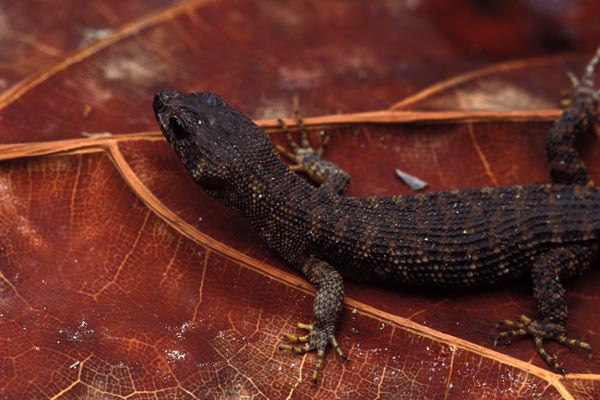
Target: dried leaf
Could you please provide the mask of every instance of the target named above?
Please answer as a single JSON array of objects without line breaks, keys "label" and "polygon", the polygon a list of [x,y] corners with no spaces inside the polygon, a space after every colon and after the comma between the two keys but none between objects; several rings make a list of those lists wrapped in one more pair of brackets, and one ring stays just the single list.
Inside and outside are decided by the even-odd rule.
[{"label": "dried leaf", "polygon": [[[548,182],[543,142],[551,120],[557,117],[561,90],[569,86],[565,70],[580,70],[587,56],[559,56],[504,62],[466,73],[467,68],[482,62],[465,58],[411,7],[393,2],[257,2],[196,0],[177,4],[132,20],[132,14],[169,2],[129,3],[109,23],[112,33],[69,53],[66,44],[44,59],[38,44],[35,61],[46,60],[46,67],[16,72],[30,53],[10,57],[17,61],[0,100],[0,309],[0,397],[11,399],[49,398],[161,399],[264,398],[599,398],[599,357],[589,361],[582,352],[550,345],[571,373],[567,380],[549,370],[528,340],[517,341],[509,348],[492,348],[495,321],[535,310],[528,283],[460,293],[374,287],[348,281],[346,304],[337,335],[350,360],[345,363],[329,353],[320,385],[297,382],[310,376],[315,355],[297,356],[276,350],[282,334],[294,330],[295,322],[310,320],[314,290],[297,272],[269,251],[244,220],[206,195],[192,181],[156,128],[150,106],[153,93],[167,87],[190,91],[206,88],[221,93],[231,104],[260,119],[276,143],[284,143],[274,119],[300,108],[315,139],[322,128],[333,134],[327,157],[343,166],[353,177],[350,195],[392,195],[410,192],[393,174],[398,165],[428,182],[430,191],[468,187]],[[569,333],[599,347],[596,304],[600,273],[595,269],[569,283],[570,306]],[[600,177],[597,140],[591,134],[581,146],[593,176]],[[40,31],[31,32],[37,43],[42,43]]]}]

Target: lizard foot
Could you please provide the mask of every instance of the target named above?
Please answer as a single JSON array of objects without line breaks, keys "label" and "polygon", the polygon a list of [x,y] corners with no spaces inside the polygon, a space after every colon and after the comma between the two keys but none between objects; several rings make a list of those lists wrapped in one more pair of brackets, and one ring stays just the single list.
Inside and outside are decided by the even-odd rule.
[{"label": "lizard foot", "polygon": [[291,343],[304,344],[303,346],[294,346],[287,344],[279,344],[279,350],[284,350],[291,351],[297,354],[303,354],[315,350],[317,351],[317,359],[312,376],[312,380],[316,385],[317,381],[318,372],[322,369],[326,347],[330,344],[335,348],[338,355],[344,359],[348,358],[341,349],[334,335],[328,332],[330,329],[320,328],[312,324],[297,323],[298,328],[308,330],[309,334],[304,336],[298,336],[291,334],[285,334],[284,338]]},{"label": "lizard foot", "polygon": [[497,335],[494,341],[494,347],[501,340],[505,341],[505,345],[510,345],[510,338],[518,336],[532,336],[537,350],[541,357],[555,370],[565,376],[566,372],[555,355],[551,355],[543,348],[543,339],[551,340],[574,347],[580,347],[588,352],[588,357],[591,358],[593,352],[592,347],[588,343],[575,339],[568,338],[565,334],[565,328],[559,324],[543,321],[534,321],[524,315],[518,317],[519,321],[504,320],[498,323],[497,328],[509,327],[513,329],[502,332]]},{"label": "lizard foot", "polygon": [[[581,79],[578,78],[572,71],[568,71],[567,75],[572,85],[571,90],[563,92],[561,98],[561,105],[563,108],[567,108],[571,106],[573,93],[579,89],[583,88],[589,90],[594,90],[594,81],[593,77],[595,68],[600,61],[600,46],[593,57],[588,63]],[[595,93],[596,97],[600,96],[600,91]]]},{"label": "lizard foot", "polygon": [[280,125],[284,132],[291,151],[280,145],[276,146],[277,150],[290,160],[293,164],[290,168],[296,171],[302,171],[309,174],[315,163],[324,161],[322,157],[324,150],[330,139],[329,135],[322,131],[322,140],[320,144],[316,149],[311,146],[302,117],[296,110],[295,117],[298,122],[300,137],[300,143],[296,142],[286,124],[282,119],[278,119]]},{"label": "lizard foot", "polygon": [[330,140],[330,136],[324,132],[321,132],[322,140],[318,147],[314,148],[311,145],[302,119],[296,111],[296,117],[298,121],[300,138],[300,143],[296,142],[284,121],[279,119],[280,124],[285,133],[290,149],[290,150],[277,144],[276,149],[292,162],[290,169],[294,171],[300,171],[304,173],[316,184],[321,185],[328,190],[340,194],[344,193],[348,187],[350,182],[350,176],[334,163],[324,159],[322,156],[326,147]]}]

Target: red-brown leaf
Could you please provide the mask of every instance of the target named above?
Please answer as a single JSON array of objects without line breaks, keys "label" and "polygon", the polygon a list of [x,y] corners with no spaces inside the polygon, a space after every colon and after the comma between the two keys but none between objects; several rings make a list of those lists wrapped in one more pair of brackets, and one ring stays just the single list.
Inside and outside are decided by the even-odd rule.
[{"label": "red-brown leaf", "polygon": [[[314,364],[314,355],[298,356],[276,350],[283,334],[295,330],[295,322],[310,320],[314,289],[295,271],[267,249],[244,220],[210,198],[194,184],[156,128],[150,106],[153,93],[162,88],[214,90],[268,128],[275,142],[284,143],[274,119],[301,110],[314,137],[325,127],[333,136],[326,156],[344,167],[354,177],[350,195],[392,195],[410,192],[393,174],[398,167],[429,182],[431,191],[478,186],[549,182],[544,153],[545,135],[558,110],[562,90],[568,87],[565,70],[581,71],[594,44],[587,34],[581,54],[542,56],[546,48],[531,38],[546,30],[535,5],[517,19],[532,21],[532,28],[518,31],[530,39],[512,47],[497,42],[483,10],[461,3],[456,15],[480,15],[478,30],[469,36],[439,17],[446,11],[438,2],[364,2],[194,1],[156,9],[168,1],[93,4],[90,9],[74,10],[89,25],[113,26],[110,36],[75,50],[80,28],[43,9],[28,10],[49,26],[66,25],[44,41],[44,29],[31,30],[29,39],[38,45],[28,51],[8,53],[10,64],[2,68],[7,88],[0,97],[0,336],[0,399],[104,398],[108,399],[317,398],[599,398],[599,357],[589,361],[582,352],[548,344],[572,373],[566,379],[548,369],[529,340],[517,340],[511,347],[492,348],[496,321],[535,311],[529,283],[467,292],[383,288],[347,282],[346,305],[336,334],[350,358],[345,363],[329,351],[318,387],[307,382]],[[569,282],[569,334],[600,348],[597,307],[600,273],[596,268]],[[600,180],[599,143],[591,134],[581,146],[595,180]],[[33,23],[14,5],[9,11],[15,34],[3,43],[28,39],[23,32]],[[538,56],[494,63],[473,56],[477,44],[490,46],[489,59]],[[510,6],[489,23],[510,33]],[[554,26],[574,26],[553,14]],[[112,136],[81,137],[83,133],[104,133]],[[579,21],[587,21],[590,15],[578,10]],[[582,2],[577,10],[594,8]]]}]

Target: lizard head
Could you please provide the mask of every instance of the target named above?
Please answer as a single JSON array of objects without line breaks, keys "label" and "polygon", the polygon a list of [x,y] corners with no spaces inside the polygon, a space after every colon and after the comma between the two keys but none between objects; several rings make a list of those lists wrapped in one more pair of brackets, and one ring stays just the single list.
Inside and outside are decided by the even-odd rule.
[{"label": "lizard head", "polygon": [[196,182],[206,190],[217,190],[226,184],[229,177],[240,174],[240,168],[249,168],[248,161],[254,159],[251,155],[255,155],[266,146],[269,150],[271,147],[266,134],[248,118],[229,107],[225,101],[217,95],[209,92],[185,93],[170,90],[158,93],[153,100],[153,107],[157,121],[165,137]]}]

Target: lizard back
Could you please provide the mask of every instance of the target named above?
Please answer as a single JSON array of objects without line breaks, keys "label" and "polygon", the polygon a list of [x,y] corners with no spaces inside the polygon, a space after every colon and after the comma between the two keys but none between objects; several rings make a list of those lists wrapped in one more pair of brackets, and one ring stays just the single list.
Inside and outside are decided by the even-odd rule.
[{"label": "lizard back", "polygon": [[[397,282],[414,285],[439,286],[477,286],[515,278],[527,273],[536,255],[551,247],[596,242],[600,236],[600,192],[594,187],[566,185],[530,185],[463,190],[406,196],[333,199],[330,205],[327,200],[312,210],[307,210],[307,220],[320,219],[320,237],[313,242],[317,253],[324,255],[344,276],[362,281]],[[330,216],[325,219],[318,218],[325,213]]]}]

